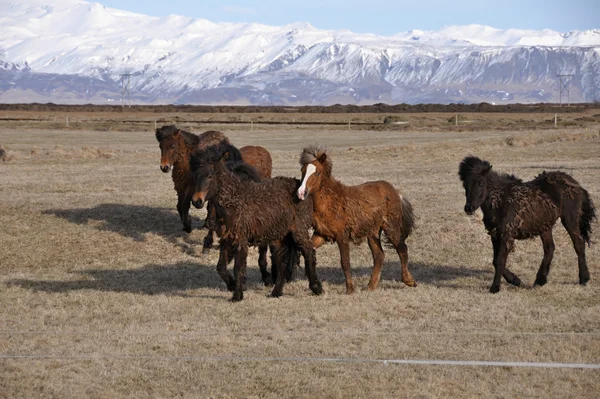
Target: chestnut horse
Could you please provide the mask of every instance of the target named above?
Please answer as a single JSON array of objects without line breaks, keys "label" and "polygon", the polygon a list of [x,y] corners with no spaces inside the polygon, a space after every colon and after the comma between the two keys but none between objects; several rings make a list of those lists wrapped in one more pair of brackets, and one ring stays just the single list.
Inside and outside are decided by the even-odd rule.
[{"label": "chestnut horse", "polygon": [[374,181],[355,186],[346,186],[332,177],[332,163],[325,150],[312,146],[304,149],[300,158],[302,177],[302,183],[297,192],[298,198],[303,200],[312,194],[314,204],[313,223],[314,233],[312,237],[313,246],[318,249],[325,241],[337,243],[341,259],[341,265],[345,276],[347,293],[352,294],[354,290],[350,269],[349,246],[350,242],[360,244],[366,238],[373,256],[374,266],[368,287],[369,291],[377,288],[381,274],[381,269],[384,259],[384,253],[381,243],[381,233],[383,232],[400,257],[402,268],[402,282],[409,286],[414,287],[416,283],[408,269],[408,250],[405,241],[414,227],[414,217],[412,207],[408,200],[400,195],[392,185],[385,181]]},{"label": "chestnut horse", "polygon": [[595,208],[588,192],[570,175],[560,171],[544,172],[531,181],[525,182],[511,175],[495,173],[490,162],[472,156],[463,159],[459,166],[459,176],[465,190],[466,202],[464,209],[467,214],[472,215],[480,206],[483,212],[483,221],[493,244],[493,264],[496,272],[489,292],[495,293],[499,292],[502,276],[510,284],[520,286],[522,281],[505,266],[508,254],[513,248],[514,240],[527,239],[540,236],[543,245],[544,255],[534,283],[541,286],[546,284],[555,247],[552,235],[552,230],[559,216],[571,239],[578,258],[579,276],[579,283],[584,286],[590,278],[585,256],[585,243],[591,244],[592,221],[595,217]]},{"label": "chestnut horse", "polygon": [[[316,262],[315,251],[311,243],[309,232],[312,222],[312,201],[297,201],[295,194],[300,182],[295,179],[282,177],[262,180],[258,182],[239,178],[240,175],[252,176],[252,167],[243,162],[236,161],[228,162],[225,155],[236,149],[230,145],[208,147],[205,151],[198,150],[191,157],[192,169],[196,183],[196,192],[193,197],[194,206],[201,208],[206,201],[213,204],[216,211],[218,224],[217,228],[220,233],[220,256],[216,269],[227,285],[228,289],[234,291],[232,301],[239,301],[243,299],[246,263],[249,246],[271,246],[272,270],[277,279],[271,295],[277,297],[282,295],[285,278],[285,270],[294,266],[297,251],[301,252],[305,260],[305,267],[310,289],[317,295],[323,292],[321,284],[317,277],[315,268]],[[231,256],[235,257],[235,279],[226,270]]]},{"label": "chestnut horse", "polygon": [[[189,169],[189,159],[192,152],[198,148],[202,149],[222,142],[229,143],[228,138],[220,131],[208,131],[201,134],[199,136],[179,129],[173,125],[166,125],[156,130],[156,136],[161,152],[161,159],[160,168],[165,174],[173,167],[172,177],[178,197],[177,209],[186,232],[191,233],[191,219],[189,215],[190,204],[194,188],[193,179]],[[256,146],[241,147],[240,151],[245,162],[255,167],[262,178],[270,178],[272,170],[272,160],[270,154],[265,148]],[[205,224],[209,230],[203,244],[203,253],[208,253],[213,243],[212,212],[209,208]]]},{"label": "chestnut horse", "polygon": [[193,179],[189,169],[189,160],[191,152],[198,148],[224,141],[228,142],[227,137],[223,133],[216,131],[207,131],[199,136],[179,129],[173,125],[166,125],[156,129],[155,135],[161,150],[161,157],[160,168],[165,174],[172,168],[172,178],[178,197],[177,209],[184,227],[184,231],[191,233],[191,219],[189,215],[190,204],[193,193]]}]

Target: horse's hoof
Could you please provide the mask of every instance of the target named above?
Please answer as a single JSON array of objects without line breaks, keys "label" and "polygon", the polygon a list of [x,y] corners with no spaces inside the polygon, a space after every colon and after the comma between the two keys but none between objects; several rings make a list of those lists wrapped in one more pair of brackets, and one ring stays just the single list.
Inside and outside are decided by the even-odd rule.
[{"label": "horse's hoof", "polygon": [[274,285],[274,284],[270,275],[269,276],[265,276],[262,278],[263,284],[264,282],[265,287],[270,287]]},{"label": "horse's hoof", "polygon": [[309,287],[314,294],[316,295],[320,295],[324,292],[322,286],[323,285],[319,282],[312,284],[309,285]]},{"label": "horse's hoof", "polygon": [[243,300],[243,292],[241,291],[235,291],[231,299],[232,302],[239,302]]},{"label": "horse's hoof", "polygon": [[210,247],[203,247],[202,252],[202,254],[209,254],[211,249]]},{"label": "horse's hoof", "polygon": [[579,280],[579,284],[583,286],[587,285],[588,281],[589,283],[590,278],[588,277],[586,278],[580,278]]},{"label": "horse's hoof", "polygon": [[183,229],[187,234],[188,232],[188,234],[192,232],[192,230],[191,226],[189,227],[184,227]]},{"label": "horse's hoof", "polygon": [[490,292],[494,294],[499,292],[500,290],[500,286],[492,285],[490,288]]},{"label": "horse's hoof", "polygon": [[547,282],[547,277],[543,276],[538,276],[535,281],[534,284],[534,286],[544,286]]},{"label": "horse's hoof", "polygon": [[278,298],[282,296],[284,294],[280,291],[273,290],[271,294],[271,297]]},{"label": "horse's hoof", "polygon": [[516,286],[518,287],[522,285],[522,281],[518,278],[516,277],[514,281],[513,280],[512,285]]},{"label": "horse's hoof", "polygon": [[416,287],[417,285],[416,281],[415,280],[411,280],[407,282],[404,282],[404,284],[410,287]]},{"label": "horse's hoof", "polygon": [[236,287],[236,285],[235,281],[233,281],[229,283],[228,282],[227,287],[228,291],[232,292],[235,291]]},{"label": "horse's hoof", "polygon": [[355,288],[352,286],[348,287],[347,288],[346,294],[348,295],[352,295],[355,291]]}]

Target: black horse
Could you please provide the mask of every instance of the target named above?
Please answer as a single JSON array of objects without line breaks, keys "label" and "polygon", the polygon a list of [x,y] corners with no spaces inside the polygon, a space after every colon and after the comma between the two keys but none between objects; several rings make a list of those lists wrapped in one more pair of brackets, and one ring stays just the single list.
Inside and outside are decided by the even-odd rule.
[{"label": "black horse", "polygon": [[495,276],[489,292],[495,293],[499,291],[502,275],[508,283],[518,286],[521,285],[521,280],[505,267],[508,254],[513,248],[514,240],[526,239],[540,236],[543,244],[544,256],[534,284],[542,286],[546,283],[555,247],[551,230],[559,217],[572,240],[578,257],[579,275],[579,283],[584,286],[590,278],[585,256],[585,243],[591,244],[592,221],[596,217],[594,205],[587,191],[580,186],[578,182],[566,173],[555,171],[542,173],[531,181],[525,182],[513,176],[494,172],[490,163],[473,156],[468,156],[459,164],[459,175],[466,192],[465,212],[471,216],[480,206],[483,212],[483,221],[493,244]]}]

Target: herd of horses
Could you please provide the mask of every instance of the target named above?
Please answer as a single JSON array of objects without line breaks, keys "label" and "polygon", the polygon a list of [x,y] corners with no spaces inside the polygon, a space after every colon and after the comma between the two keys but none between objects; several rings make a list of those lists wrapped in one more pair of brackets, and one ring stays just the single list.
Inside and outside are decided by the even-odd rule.
[{"label": "herd of horses", "polygon": [[[350,243],[359,244],[366,240],[373,256],[373,271],[367,289],[374,290],[379,284],[384,256],[381,236],[398,254],[401,264],[401,281],[413,288],[417,285],[408,268],[408,251],[406,240],[414,228],[414,215],[411,203],[386,181],[373,181],[354,186],[345,185],[332,176],[332,160],[325,149],[314,146],[304,147],[299,159],[302,175],[300,180],[289,177],[272,177],[272,160],[268,151],[260,146],[235,147],[223,133],[211,130],[198,135],[167,125],[155,130],[161,151],[160,169],[167,174],[172,168],[172,177],[178,197],[177,209],[185,231],[191,232],[190,205],[200,208],[207,204],[207,216],[204,224],[209,230],[203,244],[203,254],[212,249],[214,233],[219,237],[219,257],[217,271],[233,295],[232,301],[242,301],[246,283],[246,262],[250,246],[259,247],[259,266],[263,283],[267,286],[274,285],[271,295],[277,297],[282,295],[285,282],[291,280],[302,255],[310,290],[317,295],[324,292],[316,270],[316,249],[326,242],[337,243],[348,295],[355,291],[350,269]],[[559,217],[571,239],[578,257],[579,283],[585,285],[590,279],[585,256],[585,243],[591,244],[590,238],[595,209],[588,192],[569,175],[562,172],[544,172],[531,181],[525,182],[511,175],[496,173],[488,162],[470,155],[459,164],[459,173],[466,195],[465,213],[472,214],[481,207],[485,227],[492,239],[495,274],[490,290],[493,294],[499,291],[502,276],[510,284],[521,286],[521,280],[506,267],[506,260],[515,240],[540,236],[543,244],[544,256],[535,281],[536,286],[546,284],[554,249],[552,229]],[[226,267],[234,260],[234,275],[230,274]],[[267,251],[271,258],[271,274],[267,267]]]}]

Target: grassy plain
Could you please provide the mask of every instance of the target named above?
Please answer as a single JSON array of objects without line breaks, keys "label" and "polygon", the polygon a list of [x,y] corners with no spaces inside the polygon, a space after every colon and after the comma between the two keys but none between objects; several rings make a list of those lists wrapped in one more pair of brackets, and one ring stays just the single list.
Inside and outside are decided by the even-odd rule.
[{"label": "grassy plain", "polygon": [[[229,303],[230,296],[216,272],[217,251],[202,255],[203,228],[184,234],[175,207],[176,198],[170,177],[159,170],[159,151],[149,118],[144,129],[118,121],[99,126],[52,126],[34,122],[0,122],[0,140],[10,159],[0,167],[0,356],[0,379],[0,397],[376,397],[484,397],[597,398],[600,394],[600,370],[408,365],[357,362],[332,363],[298,358],[487,360],[536,362],[600,363],[600,246],[588,247],[588,262],[592,280],[586,288],[577,285],[577,260],[569,239],[559,223],[555,230],[556,251],[547,286],[531,289],[543,253],[539,239],[517,243],[508,265],[529,287],[514,288],[503,283],[500,294],[490,295],[492,249],[479,213],[471,218],[463,213],[464,193],[457,176],[458,163],[465,155],[474,154],[491,161],[495,169],[530,179],[546,168],[571,173],[600,205],[600,124],[591,119],[582,124],[548,129],[549,114],[495,114],[479,127],[457,127],[447,123],[451,115],[422,114],[408,118],[434,118],[436,126],[424,124],[378,130],[357,127],[284,125],[280,126],[222,126],[235,145],[264,145],[273,155],[274,175],[299,176],[298,157],[303,146],[313,143],[328,146],[336,177],[349,185],[382,178],[391,182],[414,204],[418,227],[408,241],[411,272],[419,285],[412,289],[401,284],[399,258],[388,249],[379,290],[366,292],[372,261],[367,244],[353,247],[351,254],[352,273],[360,292],[347,297],[336,246],[319,248],[317,270],[327,292],[321,297],[312,296],[304,278],[286,286],[282,299],[268,298],[269,289],[260,284],[256,249],[251,252],[248,290],[242,303]],[[193,211],[195,227],[200,227],[205,211]],[[190,123],[189,129],[199,132],[212,127]],[[101,118],[105,116],[90,114],[70,117]],[[533,121],[520,127],[518,119]]]}]

